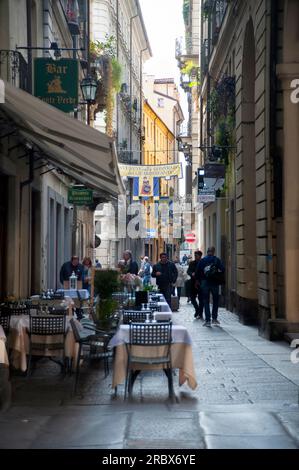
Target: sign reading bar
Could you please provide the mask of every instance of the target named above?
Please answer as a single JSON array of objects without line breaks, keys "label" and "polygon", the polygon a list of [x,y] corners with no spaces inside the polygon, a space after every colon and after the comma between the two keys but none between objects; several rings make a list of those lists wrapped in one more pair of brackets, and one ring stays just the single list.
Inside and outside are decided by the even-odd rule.
[{"label": "sign reading bar", "polygon": [[175,177],[182,178],[182,163],[177,164],[157,165],[131,165],[119,164],[120,173],[122,177],[155,177],[160,178],[171,177]]},{"label": "sign reading bar", "polygon": [[216,198],[216,194],[215,190],[201,190],[198,196],[198,202],[203,204],[213,202],[215,202]]},{"label": "sign reading bar", "polygon": [[68,191],[68,203],[80,206],[89,205],[93,203],[93,191],[89,189],[84,189],[70,188]]},{"label": "sign reading bar", "polygon": [[41,58],[36,58],[34,64],[35,83],[34,92],[35,96],[48,104],[53,106],[65,112],[71,112],[78,104],[78,61],[74,59],[63,59],[57,60]]}]

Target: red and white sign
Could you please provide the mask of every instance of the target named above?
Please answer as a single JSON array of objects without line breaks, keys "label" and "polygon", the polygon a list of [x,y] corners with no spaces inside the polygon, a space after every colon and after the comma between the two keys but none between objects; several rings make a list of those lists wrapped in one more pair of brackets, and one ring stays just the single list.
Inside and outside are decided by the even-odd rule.
[{"label": "red and white sign", "polygon": [[197,238],[196,240],[196,235],[192,232],[187,234],[186,233],[185,240],[186,242],[191,244],[196,242]]}]

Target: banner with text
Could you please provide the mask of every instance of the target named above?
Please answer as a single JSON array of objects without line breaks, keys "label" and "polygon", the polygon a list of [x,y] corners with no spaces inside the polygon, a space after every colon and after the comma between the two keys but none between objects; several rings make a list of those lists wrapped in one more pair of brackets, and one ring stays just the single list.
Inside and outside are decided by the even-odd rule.
[{"label": "banner with text", "polygon": [[174,177],[183,178],[182,165],[181,163],[176,163],[176,164],[156,165],[133,165],[119,164],[120,173],[122,177],[132,177],[130,178],[138,177],[142,178],[147,177],[156,177],[161,178],[170,177]]}]

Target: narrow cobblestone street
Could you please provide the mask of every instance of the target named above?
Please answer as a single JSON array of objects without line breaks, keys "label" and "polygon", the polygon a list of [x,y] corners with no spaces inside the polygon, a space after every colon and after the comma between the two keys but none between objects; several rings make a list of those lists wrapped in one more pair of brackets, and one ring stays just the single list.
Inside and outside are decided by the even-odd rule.
[{"label": "narrow cobblestone street", "polygon": [[71,396],[72,377],[60,378],[58,366],[41,360],[30,379],[20,375],[12,377],[13,399],[11,408],[0,415],[1,448],[49,448],[160,449],[171,449],[270,448],[299,449],[299,410],[298,406],[299,364],[292,364],[290,357],[292,350],[285,342],[271,343],[258,336],[257,328],[241,325],[235,315],[224,310],[220,311],[221,326],[209,328],[202,327],[202,321],[193,319],[193,309],[183,298],[181,310],[174,314],[174,322],[184,324],[192,335],[194,360],[198,384],[198,388],[193,392],[185,385],[178,387],[176,375],[174,379],[176,398],[173,403],[169,401],[166,377],[160,373],[143,374],[136,380],[131,401],[123,402],[123,387],[118,388],[118,397],[114,397],[111,387],[111,372],[105,380],[102,364],[83,369],[80,379],[80,396]]}]

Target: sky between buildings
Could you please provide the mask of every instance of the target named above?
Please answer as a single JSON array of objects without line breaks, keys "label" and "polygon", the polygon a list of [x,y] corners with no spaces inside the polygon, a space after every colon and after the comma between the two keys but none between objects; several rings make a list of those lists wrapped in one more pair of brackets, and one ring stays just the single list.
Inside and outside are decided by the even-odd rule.
[{"label": "sky between buildings", "polygon": [[[180,72],[177,66],[177,62],[175,58],[175,42],[176,38],[184,37],[185,32],[182,12],[183,6],[183,0],[140,0],[141,7],[147,31],[153,54],[153,58],[148,61],[145,65],[145,72],[154,75],[158,78],[175,78],[181,97],[181,104],[184,114],[186,120],[188,116],[186,97],[180,86]],[[184,184],[181,180],[180,191],[182,196],[184,193]],[[184,163],[184,157],[180,160]]]}]

